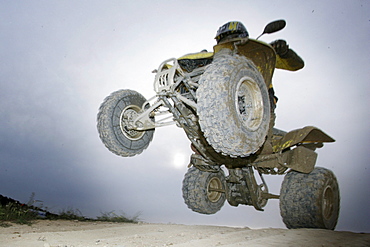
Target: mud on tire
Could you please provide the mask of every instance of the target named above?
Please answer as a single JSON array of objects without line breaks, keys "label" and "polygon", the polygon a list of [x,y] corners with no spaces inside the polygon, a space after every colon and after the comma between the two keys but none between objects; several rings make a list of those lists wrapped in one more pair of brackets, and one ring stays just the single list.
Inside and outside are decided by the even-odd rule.
[{"label": "mud on tire", "polygon": [[270,110],[268,91],[262,76],[252,61],[242,56],[225,54],[218,54],[210,66],[206,70],[199,80],[199,87],[197,90],[197,101],[199,121],[201,129],[209,144],[218,152],[231,157],[245,157],[257,151],[263,144],[269,128]]},{"label": "mud on tire", "polygon": [[131,130],[127,128],[127,121],[141,111],[142,107],[146,100],[142,95],[135,91],[131,90],[120,90],[113,93],[104,100],[100,107],[97,118],[97,126],[100,138],[105,145],[110,151],[119,156],[128,157],[140,154],[143,150],[147,148],[153,137],[154,129],[152,130],[141,131]]},{"label": "mud on tire", "polygon": [[338,183],[336,178],[332,171],[317,166],[311,173],[307,174],[292,171],[287,174],[286,175],[282,184],[280,194],[280,210],[283,221],[288,228],[318,228],[334,230],[338,220],[340,204],[340,199]]},{"label": "mud on tire", "polygon": [[185,202],[190,209],[196,212],[203,214],[213,214],[219,211],[222,207],[226,199],[225,190],[226,184],[225,180],[225,176],[222,170],[218,172],[205,172],[200,170],[195,167],[191,167],[185,175],[182,188],[183,196]]}]

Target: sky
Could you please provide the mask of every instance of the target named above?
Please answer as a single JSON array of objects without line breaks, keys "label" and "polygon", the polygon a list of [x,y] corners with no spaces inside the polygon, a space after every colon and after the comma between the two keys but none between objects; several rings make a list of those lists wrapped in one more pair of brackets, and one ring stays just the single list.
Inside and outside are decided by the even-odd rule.
[{"label": "sky", "polygon": [[[190,144],[183,130],[174,126],[157,128],[150,146],[142,154],[129,158],[119,157],[108,151],[99,139],[96,127],[96,116],[100,105],[108,94],[121,89],[131,89],[139,92],[147,98],[154,96],[152,71],[164,60],[205,49],[211,51],[215,42],[214,37],[219,26],[229,21],[242,21],[252,38],[257,37],[268,22],[283,18],[288,22],[285,29],[277,33],[264,36],[260,39],[269,42],[282,38],[305,60],[305,68],[296,72],[276,71],[273,81],[278,101],[276,127],[286,131],[314,125],[337,140],[319,149],[317,166],[329,168],[337,175],[341,196],[341,210],[336,230],[362,232],[370,232],[370,179],[369,131],[370,121],[369,107],[370,49],[370,2],[366,0],[337,0],[289,1],[210,0],[156,1],[97,0],[61,1],[2,1],[0,6],[0,194],[26,203],[34,191],[37,202],[55,212],[68,209],[78,209],[84,216],[95,217],[107,212],[123,213],[129,216],[139,215],[142,221],[155,223],[198,224],[236,226],[255,228],[285,227],[281,219],[277,200],[270,200],[262,213],[249,206],[232,207],[227,204],[215,215],[203,215],[192,212],[183,202],[181,188],[191,153]],[[278,194],[283,176],[265,176],[270,192]]]}]

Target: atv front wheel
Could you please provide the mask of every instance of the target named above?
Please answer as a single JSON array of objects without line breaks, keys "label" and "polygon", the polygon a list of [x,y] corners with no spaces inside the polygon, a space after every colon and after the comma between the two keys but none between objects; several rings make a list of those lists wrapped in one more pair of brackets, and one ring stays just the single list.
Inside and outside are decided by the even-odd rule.
[{"label": "atv front wheel", "polygon": [[225,180],[225,176],[222,170],[218,172],[207,172],[199,170],[195,167],[191,167],[185,175],[182,188],[183,196],[185,202],[190,209],[196,212],[203,214],[213,214],[219,211],[222,207],[226,199],[225,190],[226,184]]},{"label": "atv front wheel", "polygon": [[105,99],[103,103],[101,104],[97,118],[97,126],[100,138],[105,145],[110,151],[119,156],[128,157],[140,154],[143,150],[147,148],[153,137],[154,130],[139,131],[129,128],[130,121],[134,119],[142,109],[142,107],[146,100],[142,95],[135,91],[129,90],[120,90],[113,93]]},{"label": "atv front wheel", "polygon": [[318,228],[334,230],[339,216],[340,200],[339,189],[336,177],[333,172],[327,169],[319,167],[316,167],[311,173],[307,174],[301,173],[294,171],[289,172],[285,177],[281,187],[280,196],[280,210],[283,221],[288,228]]},{"label": "atv front wheel", "polygon": [[197,108],[200,126],[209,144],[218,152],[231,157],[245,157],[257,151],[263,144],[268,131],[270,118],[270,108],[268,91],[262,76],[252,61],[242,56],[223,54],[215,57],[213,62],[206,70],[199,80],[199,87],[197,90]]}]

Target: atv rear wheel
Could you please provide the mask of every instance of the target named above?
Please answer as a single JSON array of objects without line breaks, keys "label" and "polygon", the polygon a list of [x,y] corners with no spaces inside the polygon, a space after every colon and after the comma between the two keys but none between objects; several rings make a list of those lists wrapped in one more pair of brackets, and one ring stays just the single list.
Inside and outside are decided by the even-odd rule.
[{"label": "atv rear wheel", "polygon": [[191,167],[185,175],[182,188],[183,196],[185,202],[190,209],[196,212],[204,214],[213,214],[219,211],[222,207],[226,199],[226,194],[225,186],[226,188],[225,176],[222,170],[218,172],[207,172],[199,170],[195,167]]},{"label": "atv rear wheel", "polygon": [[120,90],[113,93],[105,99],[103,103],[101,104],[97,118],[97,126],[100,138],[107,148],[112,152],[119,156],[128,157],[140,154],[143,150],[147,148],[153,137],[154,130],[139,131],[129,128],[130,121],[132,121],[142,109],[142,107],[146,100],[142,95],[135,91],[129,90]]},{"label": "atv rear wheel", "polygon": [[252,61],[242,56],[225,54],[216,56],[213,62],[206,70],[199,80],[199,87],[197,90],[197,108],[200,126],[209,144],[218,152],[231,157],[245,157],[257,151],[263,144],[269,128],[270,110],[268,91],[262,76]]},{"label": "atv rear wheel", "polygon": [[334,230],[338,220],[340,203],[339,187],[335,176],[332,171],[317,166],[311,173],[307,174],[291,171],[285,177],[281,187],[280,196],[280,210],[283,221],[288,228],[318,228]]}]

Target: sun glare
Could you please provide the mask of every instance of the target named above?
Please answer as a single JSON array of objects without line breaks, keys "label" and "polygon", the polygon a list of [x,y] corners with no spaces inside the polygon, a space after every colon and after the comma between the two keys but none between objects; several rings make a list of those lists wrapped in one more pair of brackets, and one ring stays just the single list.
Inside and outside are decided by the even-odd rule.
[{"label": "sun glare", "polygon": [[186,166],[188,161],[188,159],[186,155],[182,153],[177,152],[177,153],[174,154],[173,159],[173,165],[176,169],[180,169]]}]

